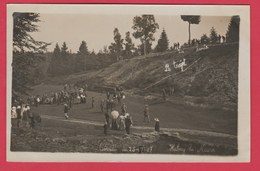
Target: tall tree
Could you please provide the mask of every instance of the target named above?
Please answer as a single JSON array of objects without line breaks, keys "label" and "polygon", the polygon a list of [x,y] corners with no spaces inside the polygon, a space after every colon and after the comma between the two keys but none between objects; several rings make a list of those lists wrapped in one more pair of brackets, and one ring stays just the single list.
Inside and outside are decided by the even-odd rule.
[{"label": "tall tree", "polygon": [[153,35],[159,27],[158,23],[155,20],[154,16],[152,15],[144,15],[140,16],[135,16],[133,20],[133,24],[132,28],[136,31],[133,34],[133,35],[136,39],[140,39],[140,40],[142,43],[141,47],[142,47],[144,55],[146,55],[149,49],[151,49],[152,41],[154,41],[155,40],[153,36]]},{"label": "tall tree", "polygon": [[113,32],[114,36],[114,40],[115,42],[110,44],[109,49],[111,54],[116,56],[116,59],[119,60],[122,54],[123,47],[123,43],[124,39],[121,38],[121,34],[119,32],[118,28],[115,28]]},{"label": "tall tree", "polygon": [[217,43],[218,41],[218,35],[214,27],[212,27],[210,31],[210,39],[211,43]]},{"label": "tall tree", "polygon": [[168,50],[169,46],[169,41],[166,33],[164,29],[163,30],[159,39],[158,38],[158,43],[156,47],[156,51],[158,52],[162,52]]},{"label": "tall tree", "polygon": [[202,18],[198,15],[181,15],[181,19],[186,22],[188,22],[189,26],[188,28],[189,36],[188,44],[190,45],[191,41],[191,36],[190,25],[193,24],[199,24],[201,19]]},{"label": "tall tree", "polygon": [[47,47],[51,43],[47,43],[42,41],[38,41],[33,38],[30,34],[30,33],[39,31],[37,23],[41,22],[39,13],[20,13],[16,12],[14,13],[13,14],[13,48],[15,52],[23,52],[27,51],[36,52],[45,52]]},{"label": "tall tree", "polygon": [[61,54],[65,56],[64,57],[68,54],[68,48],[66,42],[63,42],[61,49]]},{"label": "tall tree", "polygon": [[50,44],[45,42],[35,40],[29,33],[40,31],[38,29],[37,23],[40,22],[40,14],[36,13],[13,13],[13,54],[12,69],[13,73],[12,84],[12,91],[13,95],[26,94],[29,88],[28,86],[34,82],[32,75],[36,68],[38,63],[44,59],[43,56],[37,54],[45,52],[47,47]]},{"label": "tall tree", "polygon": [[79,50],[77,53],[77,55],[75,59],[76,60],[75,65],[75,71],[86,71],[87,69],[87,58],[89,54],[89,53],[86,41],[82,41],[80,45]]},{"label": "tall tree", "polygon": [[126,32],[125,37],[125,42],[127,42],[123,45],[125,45],[125,55],[128,57],[132,55],[132,52],[134,48],[134,45],[130,36],[130,32],[128,32],[130,31]]},{"label": "tall tree", "polygon": [[227,42],[239,42],[239,33],[240,17],[238,16],[232,16],[230,21],[226,35],[226,38]]}]

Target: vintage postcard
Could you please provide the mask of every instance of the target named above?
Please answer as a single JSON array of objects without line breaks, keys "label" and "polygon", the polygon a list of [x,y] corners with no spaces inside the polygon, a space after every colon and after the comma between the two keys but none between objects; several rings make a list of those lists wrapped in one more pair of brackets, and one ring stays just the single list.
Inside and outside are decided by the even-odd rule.
[{"label": "vintage postcard", "polygon": [[74,5],[8,4],[7,9],[7,120],[7,160],[19,162],[250,162],[250,6],[234,5],[100,5]]}]

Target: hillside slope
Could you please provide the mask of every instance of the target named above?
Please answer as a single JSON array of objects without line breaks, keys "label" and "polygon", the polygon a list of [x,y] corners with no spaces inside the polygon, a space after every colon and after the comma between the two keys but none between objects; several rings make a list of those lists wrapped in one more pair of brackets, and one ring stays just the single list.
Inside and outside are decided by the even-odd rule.
[{"label": "hillside slope", "polygon": [[[197,52],[195,48],[191,48],[185,49],[183,54],[180,54],[176,51],[172,51],[154,54],[150,54],[147,56],[141,56],[130,59],[123,60],[113,64],[106,68],[90,72],[71,75],[64,78],[64,82],[79,83],[77,84],[87,83],[91,89],[99,90],[102,87],[113,87],[117,85],[121,85],[126,89],[134,93],[144,94],[157,93],[161,93],[163,88],[168,91],[169,87],[174,86],[175,92],[175,96],[189,98],[195,98],[202,102],[205,101],[213,103],[217,102],[224,104],[226,103],[237,104],[238,83],[238,44],[221,44],[223,45],[210,46],[208,49]],[[184,68],[184,72],[181,72],[180,69],[174,69],[173,65],[173,61],[179,61],[183,59],[185,57],[187,65]],[[164,71],[166,63],[170,64],[172,71],[167,73]]]}]

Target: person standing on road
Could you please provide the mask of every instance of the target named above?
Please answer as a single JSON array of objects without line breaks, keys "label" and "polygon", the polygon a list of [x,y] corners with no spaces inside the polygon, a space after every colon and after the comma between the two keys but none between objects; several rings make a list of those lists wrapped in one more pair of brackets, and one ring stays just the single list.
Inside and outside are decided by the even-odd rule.
[{"label": "person standing on road", "polygon": [[104,100],[101,100],[100,103],[100,107],[102,114],[104,111]]},{"label": "person standing on road", "polygon": [[163,100],[166,101],[166,93],[165,89],[162,90]]},{"label": "person standing on road", "polygon": [[104,126],[104,134],[107,135],[108,126],[107,122],[105,122],[103,128]]},{"label": "person standing on road", "polygon": [[144,118],[143,122],[144,122],[148,121],[146,122],[150,123],[150,118],[149,109],[148,105],[145,105],[144,112]]},{"label": "person standing on road", "polygon": [[153,119],[155,120],[155,131],[158,132],[160,131],[159,119],[157,118]]},{"label": "person standing on road", "polygon": [[68,119],[70,117],[68,116],[69,108],[68,106],[65,102],[64,107],[64,114],[66,119]]},{"label": "person standing on road", "polygon": [[126,111],[127,107],[125,103],[123,103],[122,107],[121,105],[122,115],[125,115],[126,113]]},{"label": "person standing on road", "polygon": [[22,117],[22,112],[21,105],[18,105],[16,109],[17,119],[17,127],[20,127],[20,125]]},{"label": "person standing on road", "polygon": [[128,113],[125,115],[125,125],[126,133],[129,134],[130,134],[130,128],[132,124],[133,124],[132,119]]}]

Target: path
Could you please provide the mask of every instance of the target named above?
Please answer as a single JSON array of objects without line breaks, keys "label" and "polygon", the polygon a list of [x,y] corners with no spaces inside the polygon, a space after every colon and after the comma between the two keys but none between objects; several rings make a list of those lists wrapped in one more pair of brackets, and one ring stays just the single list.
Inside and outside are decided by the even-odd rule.
[{"label": "path", "polygon": [[[226,138],[236,139],[237,137],[233,135],[222,133],[213,132],[207,131],[193,130],[187,129],[169,128],[161,128],[161,130],[165,131],[169,131],[185,133],[192,135],[199,135],[210,136]],[[89,121],[85,120],[77,119],[73,119],[71,118],[67,120],[62,117],[53,116],[47,115],[41,115],[41,117],[45,119],[49,119],[64,122],[77,123],[89,125],[98,126],[102,126],[104,125],[100,122]],[[153,127],[141,126],[133,126],[132,129],[145,130],[154,130],[154,128]]]}]

